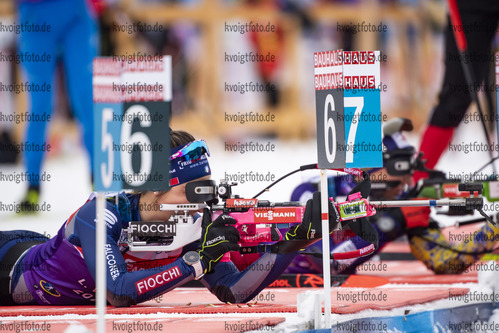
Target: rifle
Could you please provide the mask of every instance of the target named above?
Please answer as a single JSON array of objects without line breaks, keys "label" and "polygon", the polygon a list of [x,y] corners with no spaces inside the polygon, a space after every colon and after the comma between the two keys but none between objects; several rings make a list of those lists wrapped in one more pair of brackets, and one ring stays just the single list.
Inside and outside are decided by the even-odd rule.
[{"label": "rifle", "polygon": [[[462,174],[463,177],[451,177],[454,179],[449,179],[444,172],[437,170],[426,169],[425,162],[422,158],[422,153],[419,154],[415,161],[415,170],[419,170],[428,173],[429,177],[426,179],[421,179],[409,193],[409,197],[421,197],[438,199],[445,198],[457,198],[469,196],[469,191],[477,191],[473,184],[482,183],[482,195],[490,202],[499,201],[499,183],[497,175],[483,175],[479,173],[486,165],[473,173],[466,174]],[[471,186],[463,186],[468,184]]]},{"label": "rifle", "polygon": [[[153,221],[129,222],[127,240],[130,250],[135,251],[174,251],[201,238],[201,219],[194,219],[190,213],[208,207],[212,210],[212,219],[222,214],[228,214],[235,218],[237,222],[235,226],[240,234],[240,254],[265,253],[269,248],[278,244],[289,253],[303,249],[295,240],[284,240],[281,231],[301,223],[305,208],[305,203],[295,201],[285,202],[271,202],[267,200],[257,200],[258,196],[286,177],[298,171],[317,168],[317,164],[310,164],[301,167],[280,178],[252,198],[242,198],[232,192],[237,183],[229,183],[222,180],[218,186],[214,180],[206,180],[187,183],[186,194],[189,204],[161,204],[159,210],[174,211],[169,221]],[[358,183],[343,202],[333,202],[333,206],[337,213],[339,223],[336,230],[347,228],[371,244],[364,248],[348,252],[332,254],[332,259],[338,260],[356,258],[373,253],[378,245],[378,234],[367,218],[376,214],[375,206],[382,207],[394,206],[396,207],[411,206],[415,203],[408,201],[389,201],[371,202],[367,200],[371,187],[371,183],[367,172],[358,169],[348,168],[335,170],[349,173],[362,178],[362,182]],[[462,206],[480,211],[483,206],[483,198],[469,198],[451,199],[443,201],[435,200],[426,202],[418,201],[417,205],[428,206],[444,205],[453,206]],[[495,223],[489,218],[490,223]]]},{"label": "rifle", "polygon": [[[238,183],[229,183],[222,180],[218,186],[212,179],[187,183],[186,188],[186,197],[192,204],[160,204],[160,210],[175,212],[168,221],[130,222],[127,230],[128,244],[131,250],[144,251],[171,251],[198,240],[201,235],[201,219],[196,220],[188,213],[208,207],[212,210],[212,218],[216,218],[221,214],[229,214],[237,220],[236,227],[240,235],[240,253],[245,254],[266,252],[269,246],[278,243],[294,243],[283,239],[281,229],[288,229],[293,226],[301,223],[305,209],[305,203],[299,202],[271,202],[267,200],[259,200],[255,197],[247,199],[233,194],[233,188]],[[339,218],[339,222],[345,225],[349,222],[355,221],[365,221],[356,223],[368,223],[362,228],[355,228],[351,230],[363,229],[363,238],[373,243],[364,249],[338,254],[338,259],[354,258],[372,253],[377,246],[377,234],[372,226],[362,218],[374,215],[376,211],[362,195],[360,190],[348,196],[346,201],[332,203]],[[363,174],[359,169],[358,174]]]},{"label": "rifle", "polygon": [[[418,198],[436,199],[438,200],[464,198],[470,196],[484,197],[490,202],[494,202],[499,201],[499,182],[497,176],[479,174],[479,172],[489,164],[493,162],[493,160],[482,167],[473,173],[463,174],[463,177],[453,177],[450,180],[443,171],[427,169],[421,153],[419,153],[415,161],[415,169],[427,172],[430,178],[422,179],[408,192],[407,197],[412,198]],[[461,216],[473,214],[473,207],[459,206],[449,206],[448,212],[441,212],[437,213],[452,216]],[[488,221],[495,225],[495,224],[483,210],[483,206],[479,209],[475,209],[484,217],[466,221],[456,222],[456,226]]]}]

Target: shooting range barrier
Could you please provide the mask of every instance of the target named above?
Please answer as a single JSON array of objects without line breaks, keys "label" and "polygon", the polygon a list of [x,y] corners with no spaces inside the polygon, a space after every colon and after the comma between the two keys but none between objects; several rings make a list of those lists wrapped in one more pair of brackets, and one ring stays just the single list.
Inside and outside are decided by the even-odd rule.
[{"label": "shooting range barrier", "polygon": [[[356,332],[363,332],[362,327],[370,327],[381,323],[389,329],[396,327],[399,331],[412,332],[421,331],[421,325],[441,325],[448,332],[458,332],[459,324],[469,320],[488,320],[494,308],[493,303],[468,303],[454,301],[453,305],[438,309],[433,308],[434,301],[465,297],[471,289],[462,283],[475,284],[478,280],[477,270],[458,275],[436,275],[417,260],[384,260],[386,270],[370,272],[361,272],[346,279],[340,287],[332,287],[331,292],[333,318],[331,324],[334,332],[351,332],[352,327],[357,328]],[[267,288],[262,291],[261,296],[273,295],[273,298],[239,305],[222,303],[205,288],[178,288],[158,298],[139,305],[126,308],[107,307],[106,331],[116,330],[137,322],[134,332],[147,331],[140,329],[162,324],[162,330],[176,332],[243,332],[258,329],[262,331],[276,331],[275,325],[286,323],[288,316],[298,317],[297,298],[300,293],[323,291],[321,286],[314,288]],[[63,306],[59,307],[39,306],[0,307],[0,332],[8,331],[6,325],[23,321],[35,324],[51,323],[50,332],[87,332],[96,328],[96,308],[92,306]],[[389,257],[390,253],[407,253],[410,249],[397,241],[386,247],[382,253]],[[411,305],[432,310],[405,313]],[[375,315],[380,311],[387,310],[404,314],[402,315]],[[363,300],[361,295],[368,295],[372,298],[384,295],[384,300]],[[308,332],[330,332],[330,330],[306,330],[306,325],[295,331]],[[457,325],[455,330],[449,328],[450,323]],[[311,318],[299,318],[303,322]],[[298,306],[305,306],[304,302]]]}]

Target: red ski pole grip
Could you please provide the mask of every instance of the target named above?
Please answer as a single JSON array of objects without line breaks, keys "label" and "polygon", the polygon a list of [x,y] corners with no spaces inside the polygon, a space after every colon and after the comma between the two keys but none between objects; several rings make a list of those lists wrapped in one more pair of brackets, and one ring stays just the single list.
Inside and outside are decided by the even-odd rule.
[{"label": "red ski pole grip", "polygon": [[453,30],[457,46],[460,52],[464,52],[467,47],[465,35],[463,26],[456,0],[448,0],[449,10],[450,14],[451,24],[453,26]]}]

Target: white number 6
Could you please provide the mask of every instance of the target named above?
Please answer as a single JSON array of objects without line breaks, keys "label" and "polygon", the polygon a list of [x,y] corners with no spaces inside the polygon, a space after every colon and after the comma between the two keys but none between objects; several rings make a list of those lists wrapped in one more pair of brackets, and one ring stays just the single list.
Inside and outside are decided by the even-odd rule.
[{"label": "white number 6", "polygon": [[[151,146],[151,143],[147,135],[143,132],[137,131],[132,134],[132,126],[131,122],[124,121],[122,125],[121,132],[121,144],[129,144],[133,146],[135,144],[140,144],[143,148]],[[133,105],[125,112],[124,119],[128,118],[131,113],[132,120],[133,119],[141,115],[145,116],[140,120],[140,125],[143,127],[149,127],[153,124],[150,120],[148,109],[141,105]],[[143,149],[141,152],[141,165],[139,173],[144,176],[150,174],[152,167],[152,150]],[[124,174],[134,174],[134,171],[132,167],[132,154],[122,150],[121,153],[121,166]],[[144,184],[148,180],[144,177],[141,179],[133,179],[129,181],[127,176],[125,179],[130,186],[139,186]]]},{"label": "white number 6", "polygon": [[[328,106],[331,105],[331,111],[335,111],[335,108],[333,96],[330,94],[328,94],[325,100],[324,111],[324,132],[325,144],[326,156],[329,163],[333,163],[336,157],[336,133],[334,123],[332,118],[328,117]],[[329,146],[329,129],[332,133],[332,147]]]}]

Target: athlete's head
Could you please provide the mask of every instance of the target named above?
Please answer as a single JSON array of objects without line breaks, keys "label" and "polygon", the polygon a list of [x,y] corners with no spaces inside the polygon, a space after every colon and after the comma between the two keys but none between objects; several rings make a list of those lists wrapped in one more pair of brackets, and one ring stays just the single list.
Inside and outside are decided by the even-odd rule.
[{"label": "athlete's head", "polygon": [[172,130],[170,136],[171,143],[170,162],[170,189],[167,191],[147,191],[141,193],[140,202],[145,204],[138,207],[154,207],[154,209],[144,209],[140,212],[142,220],[151,220],[153,219],[166,220],[172,215],[172,212],[166,211],[159,211],[159,204],[175,204],[188,203],[185,193],[185,187],[188,182],[198,180],[209,179],[211,174],[211,170],[206,156],[209,152],[206,143],[202,140],[197,140],[190,134],[184,131],[176,131]]},{"label": "athlete's head", "polygon": [[393,199],[402,194],[405,188],[411,184],[414,165],[415,149],[406,139],[402,132],[407,131],[412,131],[413,127],[411,120],[404,118],[394,118],[387,122],[383,126],[383,144],[384,148],[383,157],[383,168],[375,170],[371,173],[372,186],[371,197],[375,197],[389,199]]}]

